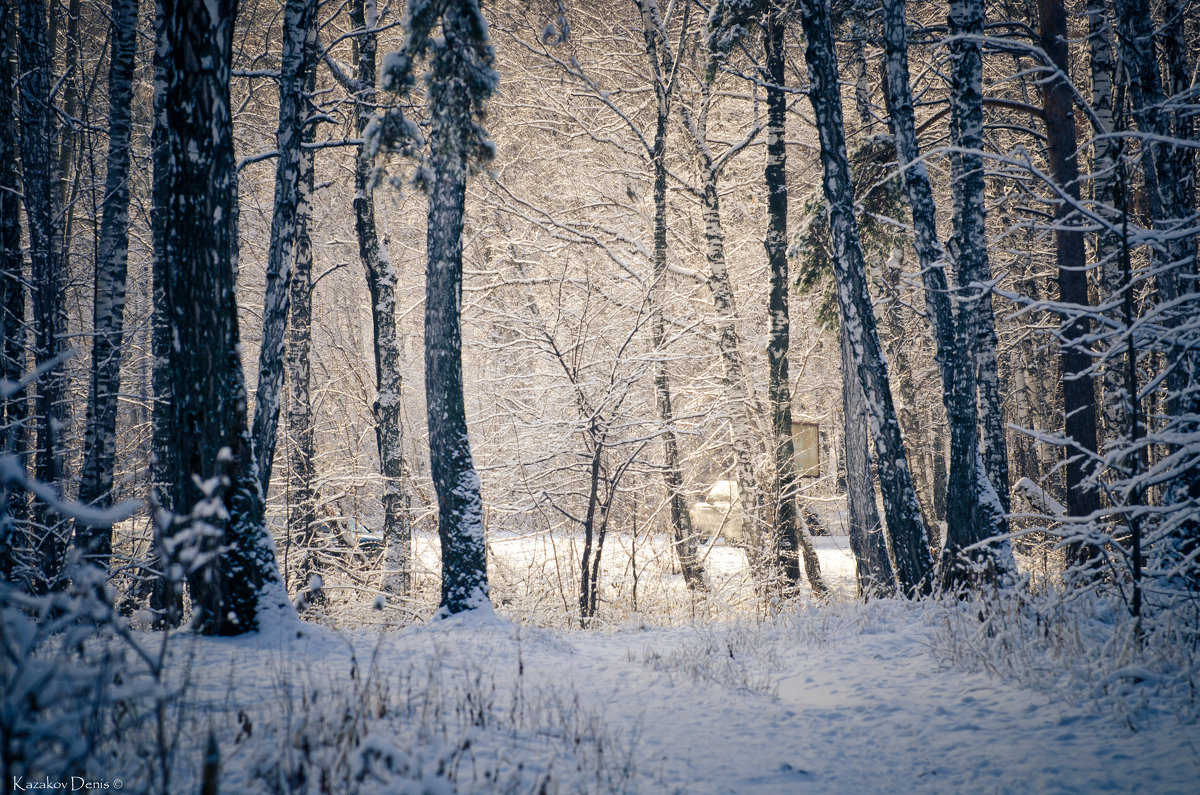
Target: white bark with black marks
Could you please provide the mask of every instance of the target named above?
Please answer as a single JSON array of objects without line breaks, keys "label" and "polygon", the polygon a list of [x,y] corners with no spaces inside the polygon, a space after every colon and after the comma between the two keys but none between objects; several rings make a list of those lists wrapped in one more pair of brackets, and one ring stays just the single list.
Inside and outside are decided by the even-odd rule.
[{"label": "white bark with black marks", "polygon": [[826,5],[818,0],[807,0],[799,5],[806,42],[805,52],[810,81],[809,98],[813,106],[821,148],[824,193],[829,209],[835,280],[843,335],[848,335],[853,361],[864,389],[866,407],[875,444],[876,464],[898,580],[905,594],[928,593],[931,587],[932,563],[927,538],[892,399],[887,368],[876,329],[876,323],[866,281],[865,266],[854,213],[854,192],[845,145],[841,100],[838,88],[836,54]]}]

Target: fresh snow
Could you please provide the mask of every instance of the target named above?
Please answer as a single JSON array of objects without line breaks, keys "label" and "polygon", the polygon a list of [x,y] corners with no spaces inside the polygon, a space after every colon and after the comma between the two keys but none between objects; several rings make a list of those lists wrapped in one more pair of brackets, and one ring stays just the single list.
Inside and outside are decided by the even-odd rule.
[{"label": "fresh snow", "polygon": [[[176,752],[172,791],[196,791],[206,734],[212,729],[221,751],[221,792],[320,791],[321,769],[338,792],[521,792],[867,793],[876,792],[1195,792],[1200,776],[1200,732],[1194,694],[1189,707],[1174,689],[1151,686],[1159,675],[1146,666],[1137,686],[1113,689],[1047,673],[1039,680],[1012,677],[997,657],[990,673],[967,671],[972,656],[958,647],[978,624],[974,609],[956,603],[846,600],[824,605],[788,605],[772,617],[674,627],[649,627],[635,617],[614,628],[569,631],[521,626],[488,608],[398,629],[373,628],[339,632],[320,625],[294,623],[235,639],[200,638],[178,632],[171,638],[167,680],[184,737]],[[843,537],[818,538],[825,574],[842,594],[852,573]],[[133,781],[139,754],[154,746],[149,720],[141,732],[127,732],[116,745],[113,766]],[[709,563],[732,568],[738,550],[718,545]],[[1029,649],[1022,665],[1037,674],[1043,657]],[[499,547],[531,549],[511,538]]]}]

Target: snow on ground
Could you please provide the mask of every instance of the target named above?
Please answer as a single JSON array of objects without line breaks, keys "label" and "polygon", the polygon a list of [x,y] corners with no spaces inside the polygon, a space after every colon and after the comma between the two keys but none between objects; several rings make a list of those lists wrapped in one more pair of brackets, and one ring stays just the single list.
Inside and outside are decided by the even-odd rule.
[{"label": "snow on ground", "polygon": [[[1058,663],[999,622],[981,632],[976,610],[953,603],[843,600],[820,606],[801,601],[770,616],[748,613],[734,620],[649,626],[638,612],[586,632],[517,622],[491,612],[389,629],[337,630],[314,624],[229,640],[173,635],[164,690],[146,689],[146,700],[112,747],[104,776],[123,775],[129,791],[197,791],[209,732],[219,747],[222,792],[525,792],[852,793],[1197,792],[1200,779],[1200,732],[1195,684],[1200,674],[1194,651],[1137,660],[1123,668],[1088,663],[1087,638],[1116,633],[1111,615],[1077,611],[1064,617],[1065,632],[1085,645],[1060,647],[1068,661]],[[543,570],[539,541],[514,538],[492,543],[493,562],[514,572]],[[818,539],[824,572],[844,592],[853,579],[844,537]],[[180,733],[169,751],[171,782],[162,786],[162,751],[150,701],[152,692],[170,693],[167,725]],[[732,589],[744,565],[735,548],[716,545],[709,554],[714,581]],[[607,577],[619,582],[629,557],[613,553]]]}]

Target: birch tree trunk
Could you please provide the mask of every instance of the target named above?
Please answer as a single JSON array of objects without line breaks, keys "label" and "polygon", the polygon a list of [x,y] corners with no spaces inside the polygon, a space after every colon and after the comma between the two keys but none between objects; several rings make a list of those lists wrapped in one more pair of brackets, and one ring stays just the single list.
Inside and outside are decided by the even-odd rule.
[{"label": "birch tree trunk", "polygon": [[[65,474],[61,436],[69,420],[65,372],[55,363],[65,351],[66,311],[63,297],[66,280],[59,186],[60,176],[56,160],[57,116],[53,101],[52,48],[45,6],[40,0],[19,0],[20,20],[18,31],[22,179],[31,264],[30,288],[34,327],[33,358],[37,368],[47,368],[37,379],[33,424],[36,431],[34,462],[34,477],[60,494]],[[32,588],[41,594],[60,586],[69,530],[53,505],[35,499],[31,530],[37,555],[37,569]]]},{"label": "birch tree trunk", "polygon": [[[974,338],[967,307],[963,305],[955,312],[946,275],[947,256],[938,238],[935,202],[927,170],[921,159],[916,136],[909,71],[905,8],[904,0],[884,0],[882,20],[886,55],[886,100],[899,163],[914,224],[914,244],[921,268],[926,304],[935,340],[935,357],[938,363],[950,433],[950,469],[948,477],[946,513],[947,531],[942,553],[943,561],[954,563],[963,550],[1004,531],[1003,514],[989,479],[980,474],[986,472],[979,446],[975,382],[976,364],[971,354]],[[998,552],[1006,566],[1010,551],[1002,545]],[[949,566],[943,575],[953,575],[957,567]],[[974,554],[979,558],[987,554],[981,549]]]},{"label": "birch tree trunk", "polygon": [[[372,304],[372,324],[377,398],[373,406],[377,449],[384,486],[384,562],[383,591],[399,595],[407,594],[410,583],[412,532],[409,496],[404,484],[402,405],[402,352],[396,326],[396,299],[397,273],[377,235],[373,186],[374,157],[364,144],[359,146],[355,167],[355,228]],[[376,37],[372,30],[376,24],[374,1],[352,0],[350,13],[352,25],[362,31],[357,38],[358,45],[356,123],[360,136],[369,121],[374,107],[376,76]]]},{"label": "birch tree trunk", "polygon": [[[1089,68],[1092,110],[1100,124],[1102,131],[1113,132],[1117,129],[1114,111],[1114,80],[1116,64],[1108,6],[1105,0],[1087,0]],[[1101,415],[1104,442],[1110,446],[1125,437],[1128,426],[1127,397],[1124,393],[1126,371],[1119,357],[1110,357],[1103,365]],[[1121,221],[1115,214],[1115,193],[1117,160],[1120,148],[1119,143],[1110,137],[1096,136],[1092,143],[1092,189],[1093,209],[1115,225]],[[1121,239],[1115,231],[1105,230],[1096,234],[1095,249],[1101,303],[1110,300],[1119,293],[1122,280],[1120,257]],[[1120,323],[1120,309],[1111,312],[1114,320]]]},{"label": "birch tree trunk", "polygon": [[930,592],[932,559],[890,391],[887,365],[883,357],[866,280],[865,267],[854,214],[854,195],[845,145],[841,101],[837,78],[837,64],[826,4],[817,0],[806,0],[799,4],[806,42],[805,54],[810,78],[809,97],[813,107],[820,141],[824,192],[829,209],[835,280],[843,333],[849,337],[854,363],[862,383],[876,451],[876,464],[899,583],[906,594]]},{"label": "birch tree trunk", "polygon": [[[93,297],[94,338],[83,469],[80,477],[79,499],[84,505],[110,506],[115,459],[116,429],[126,285],[130,191],[129,184],[133,74],[136,52],[137,0],[113,0],[109,84],[109,140],[106,176]],[[76,527],[76,543],[88,560],[106,570],[112,550],[112,526]]]},{"label": "birch tree trunk", "polygon": [[171,369],[172,333],[166,293],[168,259],[166,255],[169,158],[166,135],[167,125],[165,84],[167,80],[169,47],[166,39],[165,0],[155,0],[155,49],[153,57],[154,92],[153,101],[154,122],[151,137],[153,169],[151,215],[151,227],[153,240],[151,342],[152,366],[152,432],[150,466],[150,502],[153,509],[154,543],[154,563],[159,571],[150,584],[149,600],[159,625],[176,626],[182,620],[184,571],[176,556],[180,546],[175,543],[171,526],[172,490],[171,480],[178,466],[171,405]]},{"label": "birch tree trunk", "polygon": [[991,293],[991,273],[987,250],[985,177],[983,164],[982,59],[980,39],[984,31],[984,8],[982,0],[950,0],[949,9],[951,72],[951,142],[954,148],[951,158],[954,205],[954,231],[950,246],[956,265],[961,308],[968,348],[975,361],[978,414],[981,436],[981,451],[986,472],[1004,513],[1010,508],[1008,461],[996,353],[997,342]]},{"label": "birch tree trunk", "polygon": [[[297,164],[297,179],[293,274],[290,285],[290,322],[287,329],[286,360],[290,399],[287,416],[287,424],[290,440],[289,457],[289,496],[288,533],[302,552],[292,589],[306,594],[303,601],[319,599],[320,587],[312,578],[318,574],[317,558],[313,548],[316,526],[316,501],[313,483],[315,451],[314,419],[311,398],[311,378],[310,361],[313,281],[312,271],[313,257],[309,231],[314,185],[314,150],[302,146]],[[311,110],[311,95],[315,88],[316,31],[315,10],[308,20],[304,44],[304,67],[305,117]],[[301,144],[313,142],[314,132],[312,121],[302,122]]]},{"label": "birch tree trunk", "polygon": [[274,207],[271,227],[263,311],[263,329],[252,432],[254,456],[263,498],[267,496],[272,472],[284,375],[284,340],[287,327],[296,229],[296,218],[305,103],[304,88],[313,52],[307,44],[309,37],[315,34],[315,0],[287,0],[283,10],[283,46],[279,83],[279,110]]},{"label": "birch tree trunk", "polygon": [[656,103],[655,136],[649,153],[654,175],[653,273],[647,300],[650,306],[652,344],[660,358],[655,367],[654,384],[657,410],[662,427],[664,454],[663,474],[669,503],[669,515],[674,546],[688,589],[705,589],[707,585],[702,565],[699,559],[689,510],[683,488],[669,378],[665,357],[665,325],[662,294],[667,283],[666,164],[666,137],[677,70],[677,65],[665,36],[665,29],[654,0],[634,0],[641,14],[646,56],[651,70]]},{"label": "birch tree trunk", "polygon": [[840,334],[841,365],[843,376],[843,408],[845,416],[845,438],[847,497],[849,520],[848,534],[850,545],[856,561],[856,577],[860,596],[865,598],[884,597],[895,594],[895,573],[888,553],[886,536],[878,512],[875,489],[871,470],[869,428],[862,384],[857,377],[849,335]]},{"label": "birch tree trunk", "polygon": [[263,502],[246,421],[247,399],[241,364],[236,300],[237,246],[237,180],[229,91],[236,0],[163,0],[161,20],[165,81],[155,87],[164,93],[163,165],[166,170],[157,197],[166,203],[158,208],[163,226],[164,298],[173,338],[169,356],[172,442],[177,451],[172,457],[173,542],[184,547],[178,558],[188,566],[187,576],[193,600],[195,629],[205,634],[233,635],[258,629],[265,610],[285,608],[288,603],[276,565],[274,545],[263,521]]},{"label": "birch tree trunk", "polygon": [[766,11],[764,35],[766,93],[768,107],[766,180],[768,229],[765,243],[769,272],[768,390],[770,407],[775,478],[772,498],[775,506],[773,555],[785,589],[790,591],[799,581],[801,555],[811,587],[820,595],[827,591],[820,574],[819,563],[810,537],[797,512],[797,488],[788,359],[790,336],[787,216],[785,58],[784,44],[785,22],[780,11],[772,5]]}]

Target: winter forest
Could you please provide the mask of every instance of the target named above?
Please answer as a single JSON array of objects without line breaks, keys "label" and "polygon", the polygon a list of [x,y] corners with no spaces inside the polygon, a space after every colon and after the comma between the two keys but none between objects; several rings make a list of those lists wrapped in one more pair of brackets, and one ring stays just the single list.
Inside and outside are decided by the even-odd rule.
[{"label": "winter forest", "polygon": [[1200,775],[1200,11],[1192,0],[239,0],[0,0],[0,791],[391,793],[1193,792]]}]

